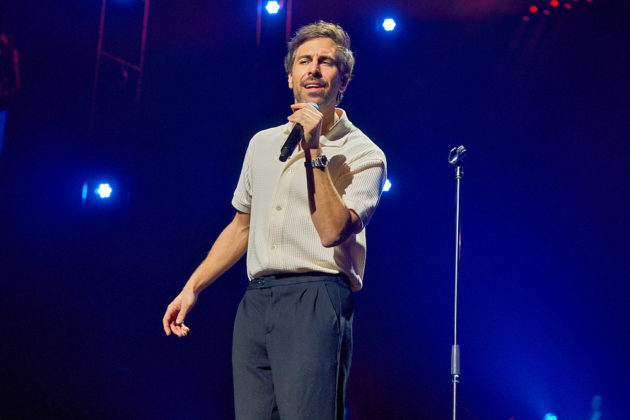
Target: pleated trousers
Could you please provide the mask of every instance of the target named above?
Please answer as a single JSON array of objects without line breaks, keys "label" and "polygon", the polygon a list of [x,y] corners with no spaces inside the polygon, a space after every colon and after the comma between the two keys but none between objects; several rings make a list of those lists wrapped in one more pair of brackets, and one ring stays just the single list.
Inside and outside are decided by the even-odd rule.
[{"label": "pleated trousers", "polygon": [[353,297],[345,274],[333,275],[321,273],[303,273],[292,275],[286,274],[262,277],[251,281],[239,306],[235,321],[232,354],[236,420],[265,420],[269,419],[294,420],[308,419],[325,420],[343,420],[345,390],[351,362],[352,346],[352,324],[354,308]]}]

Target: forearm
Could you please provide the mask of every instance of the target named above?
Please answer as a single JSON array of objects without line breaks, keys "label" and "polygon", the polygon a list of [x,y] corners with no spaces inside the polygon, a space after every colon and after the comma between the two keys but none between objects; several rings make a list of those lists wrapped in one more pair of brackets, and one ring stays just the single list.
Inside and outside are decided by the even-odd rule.
[{"label": "forearm", "polygon": [[[348,209],[334,186],[329,174],[327,168],[313,168],[307,167],[306,170],[309,204],[312,221],[319,235],[323,246],[328,247],[337,245],[345,240],[349,236],[360,229],[360,220],[353,212]],[[315,149],[306,149],[307,154],[306,159],[312,159],[321,154],[319,150]]]},{"label": "forearm", "polygon": [[232,222],[223,230],[214,243],[211,249],[206,257],[193,273],[184,287],[184,289],[188,288],[197,294],[214,282],[217,278],[231,267],[243,256],[247,249],[249,230],[249,214],[237,213]]}]

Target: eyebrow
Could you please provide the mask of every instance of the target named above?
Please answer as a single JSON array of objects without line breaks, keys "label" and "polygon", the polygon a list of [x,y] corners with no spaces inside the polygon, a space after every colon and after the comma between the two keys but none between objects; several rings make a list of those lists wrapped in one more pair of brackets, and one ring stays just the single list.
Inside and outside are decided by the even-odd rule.
[{"label": "eyebrow", "polygon": [[[336,62],[336,60],[334,57],[327,55],[320,55],[319,57],[319,61],[328,59],[334,62]],[[296,61],[297,61],[304,58],[308,59],[312,59],[313,57],[312,55],[308,54],[303,54],[297,57],[296,56]]]}]

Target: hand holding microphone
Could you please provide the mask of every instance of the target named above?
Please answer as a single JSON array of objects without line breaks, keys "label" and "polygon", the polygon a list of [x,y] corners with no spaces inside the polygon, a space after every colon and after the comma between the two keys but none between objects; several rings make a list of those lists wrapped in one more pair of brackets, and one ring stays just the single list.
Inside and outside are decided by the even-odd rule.
[{"label": "hand holding microphone", "polygon": [[303,145],[305,149],[310,148],[315,148],[319,147],[319,135],[321,132],[321,127],[323,116],[320,112],[317,104],[311,102],[305,103],[292,104],[291,107],[294,113],[287,119],[295,124],[287,139],[281,148],[280,161],[285,162],[293,152],[295,148],[302,138],[304,138]]}]

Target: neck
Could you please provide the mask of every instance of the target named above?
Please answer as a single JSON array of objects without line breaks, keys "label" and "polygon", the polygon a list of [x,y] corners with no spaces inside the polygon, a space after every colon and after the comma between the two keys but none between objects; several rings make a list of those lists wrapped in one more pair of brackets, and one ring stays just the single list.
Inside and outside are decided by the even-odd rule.
[{"label": "neck", "polygon": [[329,109],[323,110],[321,111],[323,115],[322,128],[322,134],[328,133],[338,119],[339,118],[336,112],[336,108],[334,106]]}]

